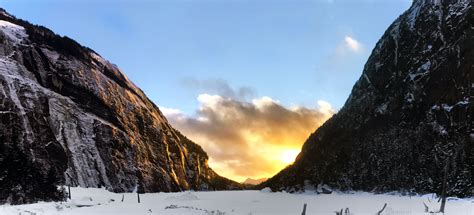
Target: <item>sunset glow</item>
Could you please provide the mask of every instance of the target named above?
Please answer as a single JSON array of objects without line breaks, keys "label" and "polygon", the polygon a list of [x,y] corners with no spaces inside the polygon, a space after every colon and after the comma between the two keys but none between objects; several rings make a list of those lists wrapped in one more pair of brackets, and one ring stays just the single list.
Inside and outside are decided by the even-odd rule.
[{"label": "sunset glow", "polygon": [[308,136],[333,114],[333,110],[330,104],[324,101],[317,101],[317,106],[310,108],[299,106],[292,106],[288,107],[269,97],[261,97],[246,101],[217,95],[202,94],[197,97],[200,106],[196,114],[192,116],[186,115],[178,110],[166,108],[161,108],[171,123],[186,135],[203,147],[210,157],[209,164],[218,174],[237,181],[243,181],[248,178],[258,179],[263,178],[269,178],[294,162],[304,142]]},{"label": "sunset glow", "polygon": [[301,150],[290,149],[292,150],[287,150],[282,152],[281,158],[280,158],[283,163],[288,165],[293,163],[298,155],[300,151]]}]

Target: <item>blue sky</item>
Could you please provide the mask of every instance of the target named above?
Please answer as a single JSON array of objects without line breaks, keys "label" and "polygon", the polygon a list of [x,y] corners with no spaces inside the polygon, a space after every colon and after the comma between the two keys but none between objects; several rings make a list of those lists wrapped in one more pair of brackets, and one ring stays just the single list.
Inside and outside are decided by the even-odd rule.
[{"label": "blue sky", "polygon": [[[16,16],[47,27],[62,35],[66,35],[93,49],[107,59],[116,64],[156,103],[161,106],[179,109],[188,114],[193,114],[198,107],[197,96],[202,93],[220,94],[215,87],[187,86],[188,80],[210,82],[214,80],[227,83],[234,89],[245,87],[252,89],[254,97],[268,96],[286,105],[302,105],[314,108],[317,100],[328,101],[336,110],[342,106],[354,83],[360,75],[364,64],[370,52],[389,24],[412,4],[407,0],[301,0],[262,0],[250,1],[246,0],[128,1],[121,1],[23,0],[0,0],[1,6]],[[353,38],[362,46],[360,51],[346,50],[345,37]]]},{"label": "blue sky", "polygon": [[209,165],[220,174],[238,181],[244,181],[247,177],[256,178],[270,177],[293,161],[307,137],[342,106],[363,69],[364,64],[376,42],[391,23],[410,6],[411,0],[253,0],[183,0],[167,1],[113,0],[83,1],[61,0],[0,0],[1,6],[14,15],[34,23],[43,25],[62,35],[66,35],[91,48],[110,61],[116,64],[158,105],[172,125],[203,147],[210,156]]}]

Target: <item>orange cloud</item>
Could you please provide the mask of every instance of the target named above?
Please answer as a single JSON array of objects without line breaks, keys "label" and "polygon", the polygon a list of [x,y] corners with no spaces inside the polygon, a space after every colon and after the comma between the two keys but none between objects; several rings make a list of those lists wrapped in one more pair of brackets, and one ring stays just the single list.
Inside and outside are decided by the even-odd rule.
[{"label": "orange cloud", "polygon": [[330,117],[334,112],[330,104],[323,101],[318,101],[318,108],[309,108],[298,106],[289,108],[282,105],[277,101],[267,97],[262,97],[248,102],[239,100],[235,98],[206,94],[202,94],[197,97],[201,105],[194,116],[187,116],[177,109],[160,108],[174,127],[202,146],[210,156],[210,165],[214,170],[222,175],[241,182],[248,177],[257,178],[270,177],[286,166],[295,152],[300,150],[302,145],[308,136],[312,132]]}]

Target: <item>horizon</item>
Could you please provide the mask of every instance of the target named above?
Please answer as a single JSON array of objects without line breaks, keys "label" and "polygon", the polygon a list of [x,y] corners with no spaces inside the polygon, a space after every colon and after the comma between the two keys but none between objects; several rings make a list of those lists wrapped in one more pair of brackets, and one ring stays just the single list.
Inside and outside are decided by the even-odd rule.
[{"label": "horizon", "polygon": [[50,5],[44,5],[39,2],[15,1],[0,1],[3,8],[16,17],[47,27],[61,35],[65,35],[90,48],[121,68],[126,75],[158,106],[174,127],[203,147],[210,157],[210,166],[218,173],[239,182],[248,178],[257,179],[271,177],[294,160],[306,138],[343,105],[375,44],[389,25],[411,5],[410,1],[400,0],[382,2],[360,1],[342,3],[338,1],[299,1],[295,3],[280,1],[270,6],[266,1],[249,2],[245,1],[214,2],[210,1],[199,3],[191,1],[168,2],[138,1],[123,1],[111,6],[109,1],[100,1],[98,7],[89,10],[87,15],[76,8],[87,8],[89,1],[73,2],[48,1]]}]

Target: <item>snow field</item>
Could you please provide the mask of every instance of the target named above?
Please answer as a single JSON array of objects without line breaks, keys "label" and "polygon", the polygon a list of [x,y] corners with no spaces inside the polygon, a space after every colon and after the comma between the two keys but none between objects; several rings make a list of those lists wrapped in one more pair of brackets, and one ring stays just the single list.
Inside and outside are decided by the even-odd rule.
[{"label": "snow field", "polygon": [[[308,203],[306,215],[319,214],[334,214],[342,209],[349,208],[350,212],[355,215],[376,214],[387,203],[386,207],[382,214],[408,214],[412,215],[421,214],[426,214],[424,203],[429,207],[431,211],[439,210],[439,204],[433,195],[415,196],[405,196],[384,194],[378,195],[370,193],[360,192],[349,193],[317,194],[310,192],[295,194],[291,194],[283,192],[253,191],[231,191],[197,192],[188,191],[177,193],[156,193],[140,194],[141,203],[137,203],[137,193],[127,193],[123,194],[113,193],[103,189],[89,188],[71,188],[72,199],[65,202],[44,202],[26,205],[0,205],[0,215],[27,214],[46,215],[65,214],[69,215],[98,214],[135,214],[198,215],[202,214],[227,215],[266,215],[301,214],[304,203]],[[450,198],[446,206],[446,214],[453,215],[474,215],[474,199],[464,199]],[[122,196],[125,198],[122,203]]]}]

